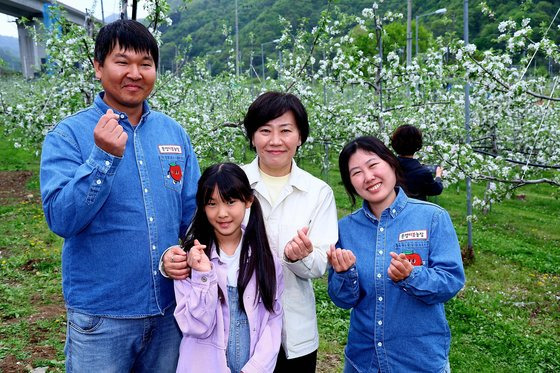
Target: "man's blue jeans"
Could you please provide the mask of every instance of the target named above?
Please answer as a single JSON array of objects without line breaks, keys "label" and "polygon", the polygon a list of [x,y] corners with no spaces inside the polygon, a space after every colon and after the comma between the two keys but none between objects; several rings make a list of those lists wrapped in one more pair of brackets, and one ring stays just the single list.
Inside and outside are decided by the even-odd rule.
[{"label": "man's blue jeans", "polygon": [[164,316],[155,316],[137,319],[118,319],[87,315],[70,309],[67,312],[67,333],[65,351],[67,372],[158,372],[175,372],[177,364],[180,343],[182,335],[175,321],[173,314],[173,307],[169,307]]}]

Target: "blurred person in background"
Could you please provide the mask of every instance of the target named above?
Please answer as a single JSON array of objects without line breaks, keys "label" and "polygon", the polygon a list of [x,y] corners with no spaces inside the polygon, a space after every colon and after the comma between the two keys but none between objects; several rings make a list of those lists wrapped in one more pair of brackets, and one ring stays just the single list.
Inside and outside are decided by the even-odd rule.
[{"label": "blurred person in background", "polygon": [[404,174],[404,181],[407,194],[410,197],[426,201],[428,196],[433,196],[440,195],[443,190],[442,178],[443,169],[439,165],[431,166],[424,165],[414,158],[414,154],[421,149],[423,144],[422,133],[419,129],[414,126],[408,125],[402,125],[395,130],[391,137],[391,145],[397,154],[399,162]]}]

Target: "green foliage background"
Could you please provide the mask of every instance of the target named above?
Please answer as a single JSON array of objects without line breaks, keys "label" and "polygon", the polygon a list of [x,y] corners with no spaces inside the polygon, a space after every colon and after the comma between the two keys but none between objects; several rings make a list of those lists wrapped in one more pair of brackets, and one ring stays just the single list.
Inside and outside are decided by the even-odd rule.
[{"label": "green foliage background", "polygon": [[[162,40],[161,61],[163,69],[172,69],[175,56],[180,55],[188,48],[186,55],[190,58],[207,54],[213,54],[211,61],[214,72],[224,69],[227,52],[224,43],[225,36],[221,32],[225,24],[234,35],[235,21],[235,2],[231,0],[192,0],[185,5],[179,0],[171,1],[173,25],[161,28],[163,35]],[[258,72],[261,65],[261,43],[270,43],[263,46],[266,55],[274,52],[274,46],[270,42],[280,37],[283,27],[279,20],[280,16],[285,18],[295,27],[303,22],[309,31],[316,24],[322,11],[329,6],[335,6],[345,13],[357,15],[366,7],[371,7],[373,1],[363,0],[309,0],[303,1],[281,0],[238,0],[239,38],[242,65],[248,66],[251,53],[254,57],[253,64]],[[497,26],[502,21],[510,19],[520,22],[524,18],[531,18],[537,27],[534,37],[538,41],[548,23],[560,6],[560,0],[549,1],[527,0],[488,0],[484,2],[494,11],[494,17],[490,20],[480,16],[483,0],[469,1],[469,16],[470,42],[476,44],[479,50],[486,50],[496,46]],[[447,11],[443,16],[437,15],[420,21],[419,41],[421,50],[425,48],[431,37],[462,38],[463,32],[463,0],[427,0],[412,2],[412,18],[414,22],[416,16],[432,12],[445,7]],[[400,23],[398,37],[385,44],[388,50],[405,49],[407,2],[403,0],[378,1],[381,14],[386,11],[399,12],[404,16]],[[555,41],[560,41],[557,32]],[[414,27],[413,23],[412,31],[414,40]]]}]

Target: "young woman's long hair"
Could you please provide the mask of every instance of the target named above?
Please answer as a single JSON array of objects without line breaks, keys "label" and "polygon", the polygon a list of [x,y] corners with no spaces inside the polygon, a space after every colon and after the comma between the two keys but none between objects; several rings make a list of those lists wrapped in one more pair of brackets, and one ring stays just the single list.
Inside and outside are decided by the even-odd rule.
[{"label": "young woman's long hair", "polygon": [[[276,274],[273,256],[267,237],[262,211],[258,199],[253,196],[253,191],[245,173],[240,167],[232,163],[221,163],[209,167],[203,172],[199,180],[196,197],[197,209],[191,225],[183,241],[183,248],[189,250],[193,245],[194,240],[198,239],[200,243],[206,245],[205,254],[210,258],[211,248],[214,243],[219,254],[220,249],[213,227],[208,220],[204,208],[211,198],[216,187],[221,198],[226,202],[235,199],[245,202],[252,201],[249,220],[246,227],[241,247],[239,272],[237,283],[239,298],[243,299],[244,292],[254,272],[257,282],[257,291],[267,310],[272,311],[276,292]],[[243,302],[239,302],[241,309],[244,310]]]}]

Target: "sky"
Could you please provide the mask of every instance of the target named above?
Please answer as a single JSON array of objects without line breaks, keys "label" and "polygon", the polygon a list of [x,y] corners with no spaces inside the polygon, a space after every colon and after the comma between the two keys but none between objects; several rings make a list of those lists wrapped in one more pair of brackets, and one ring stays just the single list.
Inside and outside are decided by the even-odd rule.
[{"label": "sky", "polygon": [[[78,10],[85,12],[86,8],[90,10],[95,2],[96,5],[94,15],[96,18],[101,19],[101,3],[102,1],[105,15],[114,14],[119,12],[119,6],[120,0],[59,0],[60,3],[66,4]],[[0,13],[0,35],[4,35],[8,36],[17,37],[17,27],[15,23],[15,18]],[[138,9],[138,18],[144,18],[145,14],[142,4],[143,2],[139,0]],[[132,12],[130,7],[131,1],[129,1],[129,9],[128,13],[130,17]]]}]

